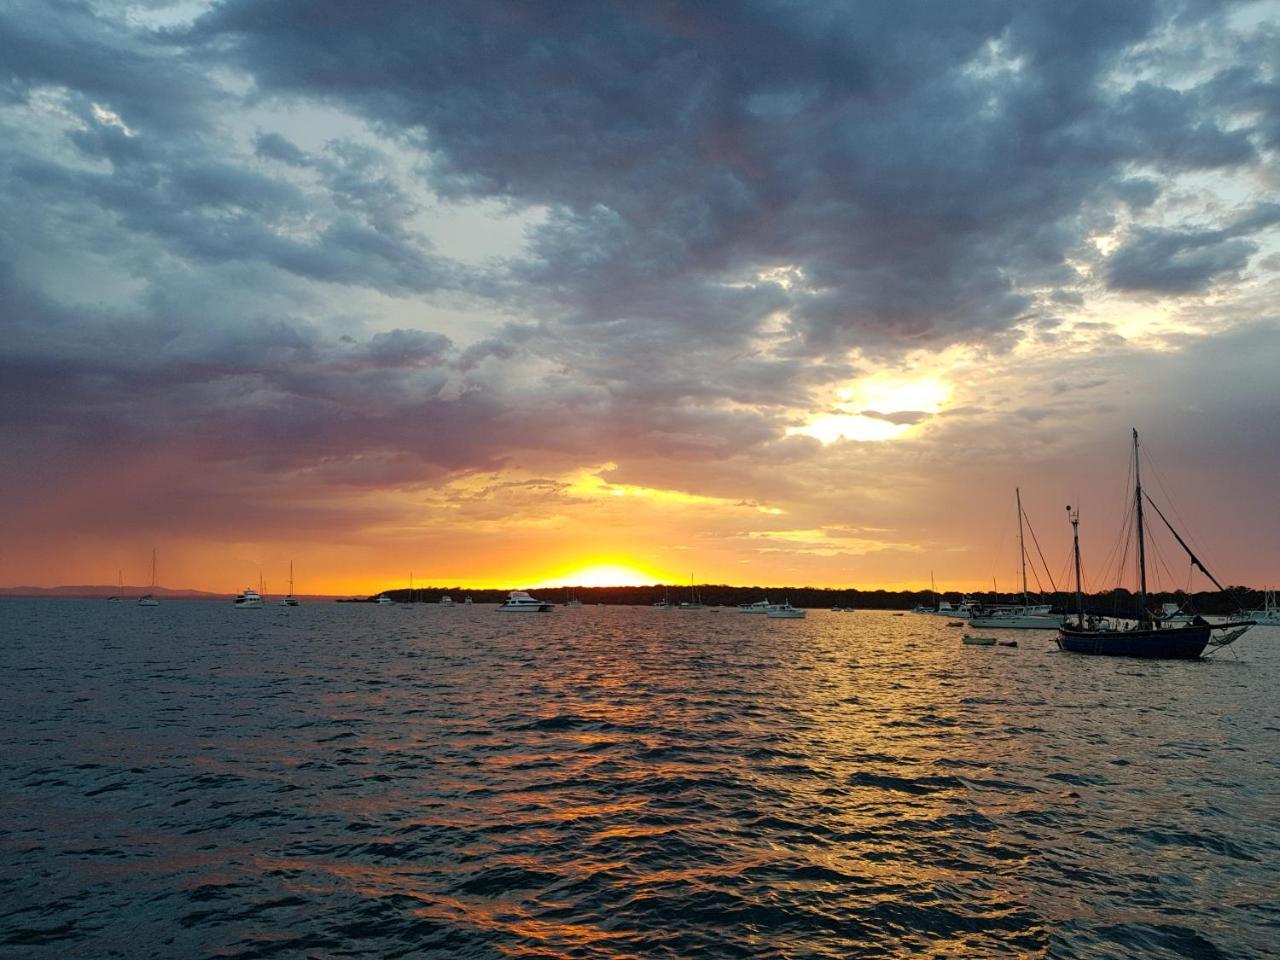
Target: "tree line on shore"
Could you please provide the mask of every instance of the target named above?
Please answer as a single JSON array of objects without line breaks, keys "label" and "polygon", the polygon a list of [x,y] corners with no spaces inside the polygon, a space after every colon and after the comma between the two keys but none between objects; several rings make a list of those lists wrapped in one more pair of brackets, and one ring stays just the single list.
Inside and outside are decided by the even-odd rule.
[{"label": "tree line on shore", "polygon": [[[834,588],[707,585],[689,586],[650,585],[644,586],[578,587],[574,586],[530,590],[538,599],[561,605],[574,597],[585,605],[651,605],[665,600],[675,605],[695,596],[705,605],[733,607],[766,599],[775,602],[788,601],[798,607],[812,608],[849,607],[857,609],[909,610],[918,606],[934,608],[940,598],[954,606],[967,599],[987,604],[1021,604],[1023,595],[990,591],[965,594],[953,592],[866,590]],[[1164,603],[1177,603],[1181,608],[1209,615],[1225,615],[1262,606],[1264,592],[1246,587],[1228,587],[1227,591],[1186,593],[1181,591],[1148,593],[1148,606],[1153,609]],[[390,589],[377,595],[338,602],[371,602],[382,594],[399,603],[437,603],[447,595],[460,604],[467,595],[476,603],[501,603],[509,592],[504,589],[469,589],[455,586]],[[1085,612],[1103,616],[1132,616],[1136,605],[1136,595],[1123,587],[1084,596]],[[1051,603],[1055,612],[1070,613],[1077,609],[1074,592],[1061,591],[1031,595],[1031,603]]]}]

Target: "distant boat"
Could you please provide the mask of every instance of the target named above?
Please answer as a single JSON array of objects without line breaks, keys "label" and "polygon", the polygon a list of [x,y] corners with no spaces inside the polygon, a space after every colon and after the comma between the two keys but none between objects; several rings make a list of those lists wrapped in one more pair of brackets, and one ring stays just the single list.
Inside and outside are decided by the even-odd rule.
[{"label": "distant boat", "polygon": [[991,646],[996,644],[996,638],[989,636],[972,635],[967,633],[962,636],[962,643],[966,645],[972,645]]},{"label": "distant boat", "polygon": [[381,605],[388,605],[396,603],[392,598],[384,594],[382,594],[375,598],[374,603]]},{"label": "distant boat", "polygon": [[578,599],[575,592],[563,605],[567,608],[580,608],[583,606],[582,602]]},{"label": "distant boat", "polygon": [[748,614],[767,614],[769,610],[779,605],[772,604],[766,599],[752,603],[744,604],[739,604],[737,607],[738,612]]},{"label": "distant boat", "polygon": [[464,598],[463,605],[472,605],[473,603],[472,596],[468,595]]},{"label": "distant boat", "polygon": [[794,607],[787,601],[783,603],[771,605],[766,612],[767,618],[791,619],[806,618],[806,610]]},{"label": "distant boat", "polygon": [[652,608],[663,610],[669,610],[673,608],[670,600],[668,588],[664,588],[664,599],[652,604]]},{"label": "distant boat", "polygon": [[122,601],[123,588],[122,571],[118,569],[118,594],[109,597],[107,602],[114,603],[121,603]]},{"label": "distant boat", "polygon": [[1020,488],[1015,488],[1018,520],[1018,528],[1021,569],[1022,604],[974,604],[969,613],[970,623],[976,627],[1003,629],[1056,629],[1063,623],[1063,618],[1052,614],[1052,604],[1032,604],[1028,593],[1024,528],[1024,513],[1021,505]]},{"label": "distant boat", "polygon": [[260,593],[247,586],[244,591],[233,599],[233,606],[237,609],[261,609],[263,606],[263,599]]},{"label": "distant boat", "polygon": [[298,606],[299,602],[294,594],[294,587],[293,564],[291,560],[290,567],[289,589],[288,594],[279,601],[279,605],[289,607]]},{"label": "distant boat", "polygon": [[1244,617],[1258,624],[1271,626],[1280,625],[1280,607],[1277,603],[1275,590],[1267,590],[1264,596],[1264,603],[1263,608],[1247,611]]},{"label": "distant boat", "polygon": [[690,601],[679,602],[678,609],[683,610],[701,610],[705,609],[705,605],[701,601],[700,596],[695,588],[693,575],[691,572],[690,581],[690,588],[691,592]]},{"label": "distant boat", "polygon": [[[1073,549],[1076,586],[1076,615],[1074,624],[1067,620],[1058,630],[1057,645],[1064,651],[1083,654],[1168,659],[1197,659],[1211,643],[1216,647],[1224,646],[1239,638],[1254,622],[1249,620],[1212,624],[1197,616],[1187,623],[1170,626],[1147,609],[1146,540],[1144,525],[1144,503],[1150,504],[1188,555],[1192,564],[1198,568],[1221,590],[1225,590],[1189,548],[1158,507],[1142,490],[1138,433],[1133,429],[1133,440],[1134,512],[1139,573],[1139,587],[1137,607],[1132,621],[1109,620],[1085,615],[1084,609],[1078,527],[1080,511],[1067,508],[1073,531]],[[1217,640],[1210,639],[1214,630],[1231,630]]]},{"label": "distant boat", "polygon": [[499,605],[498,610],[504,612],[520,613],[549,612],[553,609],[553,604],[537,600],[524,591],[511,591],[505,601]]},{"label": "distant boat", "polygon": [[451,607],[456,605],[451,596],[446,594],[447,595],[442,595],[438,603],[441,606]]},{"label": "distant boat", "polygon": [[156,588],[156,550],[153,548],[150,591],[138,599],[137,604],[141,606],[153,607],[159,605],[159,601],[155,594]]}]

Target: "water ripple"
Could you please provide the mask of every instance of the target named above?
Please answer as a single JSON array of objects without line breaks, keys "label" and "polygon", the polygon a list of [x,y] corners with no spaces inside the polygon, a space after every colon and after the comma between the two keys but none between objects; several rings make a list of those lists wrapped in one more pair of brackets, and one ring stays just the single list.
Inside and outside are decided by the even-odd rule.
[{"label": "water ripple", "polygon": [[803,957],[950,956],[1265,957],[1280,940],[1273,867],[1280,856],[1280,810],[1280,719],[1273,694],[1280,671],[1280,631],[1258,630],[1236,659],[1187,664],[1095,660],[1054,653],[1046,637],[1021,635],[1018,649],[965,649],[941,619],[862,612],[780,622],[729,613],[672,615],[646,609],[583,608],[528,618],[499,617],[492,610],[321,605],[246,613],[224,605],[169,603],[152,610],[83,602],[2,601],[0,613],[0,957]]}]

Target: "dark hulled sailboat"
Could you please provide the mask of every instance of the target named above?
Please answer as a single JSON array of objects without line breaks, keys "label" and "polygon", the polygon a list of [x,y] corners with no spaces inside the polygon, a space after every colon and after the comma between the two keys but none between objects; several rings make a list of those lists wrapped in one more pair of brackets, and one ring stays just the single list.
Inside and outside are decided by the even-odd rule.
[{"label": "dark hulled sailboat", "polygon": [[[1067,507],[1073,528],[1074,558],[1076,582],[1076,622],[1065,621],[1059,630],[1056,642],[1062,651],[1085,654],[1170,659],[1197,659],[1211,643],[1219,647],[1234,641],[1252,625],[1253,621],[1234,621],[1222,624],[1212,624],[1197,615],[1190,623],[1167,624],[1147,610],[1147,596],[1143,494],[1140,476],[1138,434],[1134,428],[1133,439],[1136,520],[1139,573],[1139,591],[1136,623],[1126,627],[1084,615],[1078,528],[1079,512]],[[1189,548],[1153,501],[1151,504],[1195,565],[1220,589],[1224,589]],[[1216,629],[1233,631],[1215,641],[1211,636]]]}]

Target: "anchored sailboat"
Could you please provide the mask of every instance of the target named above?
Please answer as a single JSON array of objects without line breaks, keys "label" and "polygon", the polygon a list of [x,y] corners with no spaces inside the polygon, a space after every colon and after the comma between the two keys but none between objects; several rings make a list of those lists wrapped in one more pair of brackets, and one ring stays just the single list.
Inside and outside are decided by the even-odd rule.
[{"label": "anchored sailboat", "polygon": [[289,607],[298,606],[299,602],[294,593],[294,583],[293,564],[291,560],[290,565],[289,589],[288,594],[279,601],[279,605]]},{"label": "anchored sailboat", "polygon": [[156,586],[156,552],[153,547],[151,574],[151,579],[150,592],[139,598],[137,602],[138,606],[159,606],[159,599],[155,596]]},{"label": "anchored sailboat", "polygon": [[976,627],[1015,629],[1056,629],[1062,622],[1062,618],[1051,613],[1051,604],[1031,604],[1027,582],[1027,565],[1024,532],[1024,514],[1021,503],[1020,488],[1015,488],[1018,519],[1018,531],[1021,568],[1021,582],[1023,603],[1019,605],[980,605],[973,608],[970,614],[970,623]]},{"label": "anchored sailboat", "polygon": [[[1080,511],[1067,507],[1069,518],[1073,528],[1073,545],[1076,586],[1076,614],[1074,623],[1066,622],[1059,628],[1057,643],[1060,649],[1074,653],[1171,659],[1198,659],[1207,646],[1224,646],[1237,640],[1254,622],[1248,619],[1213,625],[1198,615],[1188,622],[1169,623],[1147,610],[1146,544],[1143,507],[1144,498],[1158,514],[1193,563],[1221,590],[1225,590],[1190,549],[1149,496],[1144,495],[1141,484],[1138,432],[1133,429],[1134,501],[1139,571],[1138,604],[1134,623],[1119,623],[1085,615],[1084,608],[1078,526]],[[1230,631],[1213,640],[1215,630]]]}]

